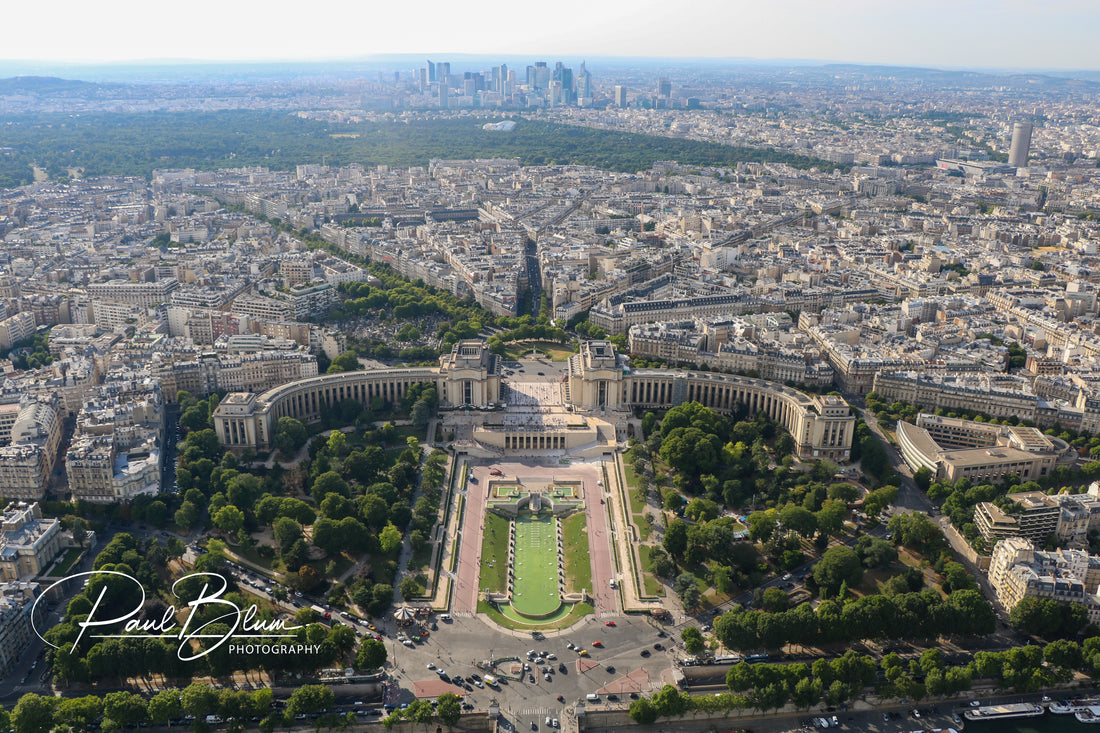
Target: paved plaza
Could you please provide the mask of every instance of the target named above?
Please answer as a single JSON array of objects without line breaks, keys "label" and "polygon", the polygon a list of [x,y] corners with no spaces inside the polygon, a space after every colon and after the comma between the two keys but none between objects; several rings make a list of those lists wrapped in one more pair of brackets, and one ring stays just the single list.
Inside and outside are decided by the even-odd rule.
[{"label": "paved plaza", "polygon": [[[567,719],[570,709],[588,694],[644,694],[672,680],[672,652],[653,648],[661,639],[653,622],[643,616],[624,616],[613,581],[620,582],[611,545],[626,528],[613,528],[611,518],[614,496],[605,482],[615,474],[613,454],[585,458],[559,450],[523,455],[505,451],[486,457],[463,454],[459,459],[465,467],[466,482],[457,489],[464,502],[450,610],[454,622],[442,623],[425,645],[401,654],[409,681],[423,683],[406,689],[433,689],[429,661],[452,674],[469,675],[478,661],[516,656],[523,660],[528,650],[553,653],[558,659],[542,672],[509,682],[498,691],[476,689],[466,695],[480,710],[491,700],[500,701],[504,717],[523,729],[547,716]],[[492,485],[509,481],[528,489],[544,489],[557,481],[575,485],[583,504],[592,580],[586,591],[595,611],[564,630],[543,630],[544,640],[534,641],[530,631],[507,630],[478,612],[481,554]],[[509,365],[515,374],[502,384],[500,401],[508,406],[485,419],[514,431],[535,433],[550,429],[563,429],[583,419],[563,405],[562,363],[523,361]],[[529,533],[534,524],[524,519],[517,527],[515,593],[547,593],[547,602],[558,603],[556,537],[554,531]],[[589,651],[586,658],[566,647],[570,642]],[[456,416],[456,425],[468,424],[473,415]],[[527,562],[538,553],[539,575]]]},{"label": "paved plaza", "polygon": [[490,472],[499,470],[503,476],[529,485],[546,484],[555,481],[581,481],[588,526],[589,549],[592,567],[593,588],[587,589],[593,599],[596,613],[613,613],[619,610],[617,595],[609,583],[615,575],[606,516],[606,504],[601,504],[600,499],[606,496],[601,486],[603,473],[600,461],[572,462],[564,466],[555,459],[545,459],[540,462],[513,457],[495,461],[468,464],[468,475],[474,479],[466,484],[465,495],[464,524],[461,532],[452,613],[471,614],[477,611],[482,541],[491,480],[498,479]]}]

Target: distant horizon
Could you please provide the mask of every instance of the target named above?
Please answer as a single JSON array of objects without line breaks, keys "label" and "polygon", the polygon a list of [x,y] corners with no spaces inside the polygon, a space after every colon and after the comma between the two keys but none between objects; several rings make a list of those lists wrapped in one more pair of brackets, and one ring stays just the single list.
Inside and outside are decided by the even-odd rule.
[{"label": "distant horizon", "polygon": [[[357,66],[380,69],[410,69],[422,66],[429,60],[480,69],[493,62],[526,61],[565,61],[572,64],[586,61],[590,71],[601,65],[614,69],[641,67],[692,69],[755,67],[768,68],[799,67],[812,68],[843,67],[1002,75],[1028,74],[1100,76],[1100,68],[974,66],[861,62],[841,59],[669,56],[631,56],[537,53],[513,54],[424,52],[323,58],[216,59],[191,58],[161,58],[118,60],[68,60],[0,59],[0,78],[27,77],[56,77],[64,72],[95,71],[133,72],[212,67],[229,72],[252,68],[263,69],[292,66],[321,70],[327,67],[350,70]],[[63,77],[76,81],[84,80],[77,76]]]},{"label": "distant horizon", "polygon": [[598,49],[600,58],[729,59],[836,59],[835,63],[896,67],[977,70],[1099,71],[1100,61],[1094,52],[1096,31],[1100,29],[1100,4],[1092,0],[1048,0],[1040,7],[1024,0],[926,0],[917,4],[876,0],[775,0],[769,4],[746,0],[688,0],[674,5],[663,0],[561,0],[550,10],[497,0],[483,0],[470,10],[441,0],[422,0],[412,5],[339,3],[322,14],[285,0],[270,0],[259,13],[252,4],[222,0],[193,0],[183,13],[174,8],[153,8],[136,0],[107,0],[94,4],[76,0],[59,0],[50,4],[19,3],[5,9],[6,37],[0,56],[6,63],[57,65],[299,63],[346,63],[408,54],[408,49],[437,48],[432,54],[458,59],[468,56],[583,57]]}]

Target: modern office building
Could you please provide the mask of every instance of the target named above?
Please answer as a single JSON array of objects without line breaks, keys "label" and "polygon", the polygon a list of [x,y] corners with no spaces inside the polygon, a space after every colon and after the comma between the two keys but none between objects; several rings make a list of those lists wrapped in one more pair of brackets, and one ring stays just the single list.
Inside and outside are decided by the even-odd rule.
[{"label": "modern office building", "polygon": [[1008,161],[1009,165],[1015,167],[1026,167],[1029,155],[1030,146],[1033,129],[1033,124],[1025,122],[1017,122],[1013,126],[1010,150]]},{"label": "modern office building", "polygon": [[615,105],[621,108],[627,107],[627,92],[626,87],[617,84],[614,88],[614,99]]},{"label": "modern office building", "polygon": [[1073,465],[1077,455],[1070,446],[1060,439],[1046,435],[1037,429],[1023,426],[997,425],[920,413],[915,424],[900,420],[897,424],[897,437],[902,456],[913,471],[923,467],[930,468],[937,480],[954,481],[964,477],[974,480],[1000,480],[1013,474],[1024,481],[1037,480],[1047,476],[1057,464]]}]

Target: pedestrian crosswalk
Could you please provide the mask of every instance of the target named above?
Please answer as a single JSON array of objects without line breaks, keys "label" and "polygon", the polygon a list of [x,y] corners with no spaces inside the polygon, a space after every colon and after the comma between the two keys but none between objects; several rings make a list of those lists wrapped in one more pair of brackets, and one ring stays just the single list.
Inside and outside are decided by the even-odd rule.
[{"label": "pedestrian crosswalk", "polygon": [[537,708],[526,708],[521,711],[521,715],[526,716],[552,716],[560,713],[560,709],[554,709],[542,707]]}]

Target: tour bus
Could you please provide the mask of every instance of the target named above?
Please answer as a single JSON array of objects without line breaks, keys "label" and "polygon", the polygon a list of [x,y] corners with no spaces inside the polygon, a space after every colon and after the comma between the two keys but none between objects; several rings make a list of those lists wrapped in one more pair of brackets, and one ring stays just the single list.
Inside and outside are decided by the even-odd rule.
[{"label": "tour bus", "polygon": [[734,664],[742,661],[742,657],[736,653],[731,655],[718,655],[713,658],[713,664]]}]

